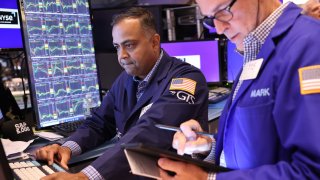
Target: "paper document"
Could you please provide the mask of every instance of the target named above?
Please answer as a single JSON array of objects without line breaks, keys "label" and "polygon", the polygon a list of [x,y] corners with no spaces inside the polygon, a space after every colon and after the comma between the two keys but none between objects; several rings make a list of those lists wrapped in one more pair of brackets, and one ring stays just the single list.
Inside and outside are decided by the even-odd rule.
[{"label": "paper document", "polygon": [[4,149],[6,156],[11,155],[9,154],[19,153],[23,152],[34,140],[34,139],[27,142],[23,141],[12,141],[8,139],[2,139],[1,137],[1,139]]},{"label": "paper document", "polygon": [[135,152],[124,150],[133,174],[153,178],[155,179],[160,178],[160,170],[158,166],[157,167],[157,162],[158,158],[150,156],[148,156]]},{"label": "paper document", "polygon": [[52,132],[37,132],[34,134],[42,138],[46,139],[50,141],[55,141],[63,138],[63,136],[57,134]]}]

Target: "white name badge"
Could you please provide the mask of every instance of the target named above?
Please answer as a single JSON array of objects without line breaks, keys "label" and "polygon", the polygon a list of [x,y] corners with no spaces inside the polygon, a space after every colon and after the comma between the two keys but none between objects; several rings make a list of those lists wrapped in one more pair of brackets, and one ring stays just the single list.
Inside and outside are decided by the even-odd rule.
[{"label": "white name badge", "polygon": [[261,67],[263,60],[263,58],[259,58],[261,59],[254,60],[249,62],[244,65],[243,70],[240,77],[240,80],[246,80],[255,79],[257,76]]}]

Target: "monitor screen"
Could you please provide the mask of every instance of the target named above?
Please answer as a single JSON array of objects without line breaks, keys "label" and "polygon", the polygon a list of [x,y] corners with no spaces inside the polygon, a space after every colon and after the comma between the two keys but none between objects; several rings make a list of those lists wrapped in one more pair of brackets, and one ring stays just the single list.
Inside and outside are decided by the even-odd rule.
[{"label": "monitor screen", "polygon": [[229,41],[228,40],[227,47],[227,66],[228,78],[228,82],[233,82],[237,76],[241,69],[243,64],[243,56],[239,54],[239,53],[234,50],[236,50],[236,46],[232,43]]},{"label": "monitor screen", "polygon": [[19,17],[17,0],[1,0],[0,3],[0,49],[18,49],[23,48],[22,36],[20,28],[20,22]]},{"label": "monitor screen", "polygon": [[220,73],[218,47],[218,41],[211,40],[209,41],[193,41],[177,42],[173,42],[161,43],[161,47],[171,56],[177,57],[177,58],[182,60],[193,65],[201,70],[205,77],[208,83],[216,83],[220,82]]},{"label": "monitor screen", "polygon": [[90,108],[100,106],[99,81],[98,83],[97,69],[93,44],[91,23],[88,0],[22,0],[24,6],[22,14],[25,20],[23,23],[24,29],[25,48],[27,57],[33,108],[37,122],[39,128],[56,125],[66,122],[77,121],[85,119],[88,114],[86,104],[90,103]]}]

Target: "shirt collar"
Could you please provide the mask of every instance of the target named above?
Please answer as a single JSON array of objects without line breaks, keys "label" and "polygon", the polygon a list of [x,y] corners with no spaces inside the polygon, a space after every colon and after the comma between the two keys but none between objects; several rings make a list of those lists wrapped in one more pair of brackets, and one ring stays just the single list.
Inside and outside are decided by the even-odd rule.
[{"label": "shirt collar", "polygon": [[275,25],[278,19],[281,15],[283,11],[287,6],[290,3],[288,2],[284,4],[283,4],[280,6],[270,15],[252,32],[252,35],[256,37],[261,44],[263,44],[265,41],[267,37],[270,33],[272,29]]},{"label": "shirt collar", "polygon": [[161,49],[160,55],[155,64],[151,70],[143,80],[140,79],[136,76],[133,77],[133,80],[139,83],[144,82],[142,81],[147,82],[148,82],[154,73],[158,66],[162,58],[163,54],[163,50]]},{"label": "shirt collar", "polygon": [[278,19],[281,15],[283,11],[287,6],[290,3],[288,2],[284,4],[283,4],[279,7],[270,15],[253,31],[248,34],[245,38],[243,42],[244,44],[244,64],[249,61],[250,61],[257,58],[256,57],[265,41],[267,37],[270,33],[272,29],[275,25]]}]

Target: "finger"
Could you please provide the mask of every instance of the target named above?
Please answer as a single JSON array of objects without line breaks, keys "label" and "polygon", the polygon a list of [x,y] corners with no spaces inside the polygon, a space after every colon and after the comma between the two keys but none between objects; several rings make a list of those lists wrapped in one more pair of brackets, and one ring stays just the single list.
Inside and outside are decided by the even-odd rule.
[{"label": "finger", "polygon": [[56,178],[58,173],[53,173],[53,174],[45,176],[39,179],[42,180],[48,180],[55,179]]},{"label": "finger", "polygon": [[54,160],[54,156],[56,153],[56,152],[52,150],[48,150],[47,152],[47,156],[48,164],[51,165],[53,164]]},{"label": "finger", "polygon": [[51,162],[51,165],[54,161],[56,153],[57,155],[60,147],[60,146],[56,144],[52,144],[54,145],[48,146],[48,151],[47,149],[48,153],[48,160],[50,164]]},{"label": "finger", "polygon": [[41,158],[40,153],[41,149],[37,149],[35,152],[35,156],[37,160],[38,158],[40,161]]},{"label": "finger", "polygon": [[193,120],[190,120],[186,122],[181,124],[180,127],[181,130],[187,138],[189,140],[195,140],[197,136],[198,135],[194,132],[201,132],[202,130],[201,126],[200,125],[197,121]]},{"label": "finger", "polygon": [[169,180],[174,178],[167,173],[167,172],[160,168],[160,174],[161,180]]},{"label": "finger", "polygon": [[47,151],[43,149],[39,151],[38,152],[37,158],[40,160],[47,160]]},{"label": "finger", "polygon": [[173,142],[173,146],[176,150],[177,148],[177,153],[181,155],[183,155],[184,154],[185,146],[187,140],[183,133],[181,132],[176,132],[174,136]]},{"label": "finger", "polygon": [[179,173],[183,172],[184,168],[186,164],[180,161],[173,161],[169,159],[165,158],[161,158],[158,160],[158,164],[162,169],[174,172],[177,174],[181,174]]},{"label": "finger", "polygon": [[187,141],[185,145],[185,153],[188,154],[203,152],[206,152],[211,150],[212,142],[211,138],[210,138],[199,136],[196,141]]},{"label": "finger", "polygon": [[69,154],[65,152],[63,152],[59,153],[59,154],[61,158],[60,163],[62,167],[68,170],[68,164],[67,166],[69,159],[70,161],[70,155]]},{"label": "finger", "polygon": [[175,149],[178,149],[178,145],[179,143],[177,139],[178,139],[181,134],[180,135],[181,131],[180,133],[179,131],[175,133],[173,137],[172,143],[172,147]]},{"label": "finger", "polygon": [[191,119],[187,121],[183,123],[181,123],[192,128],[193,129],[198,130],[202,130],[200,125],[198,121],[193,119]]}]

